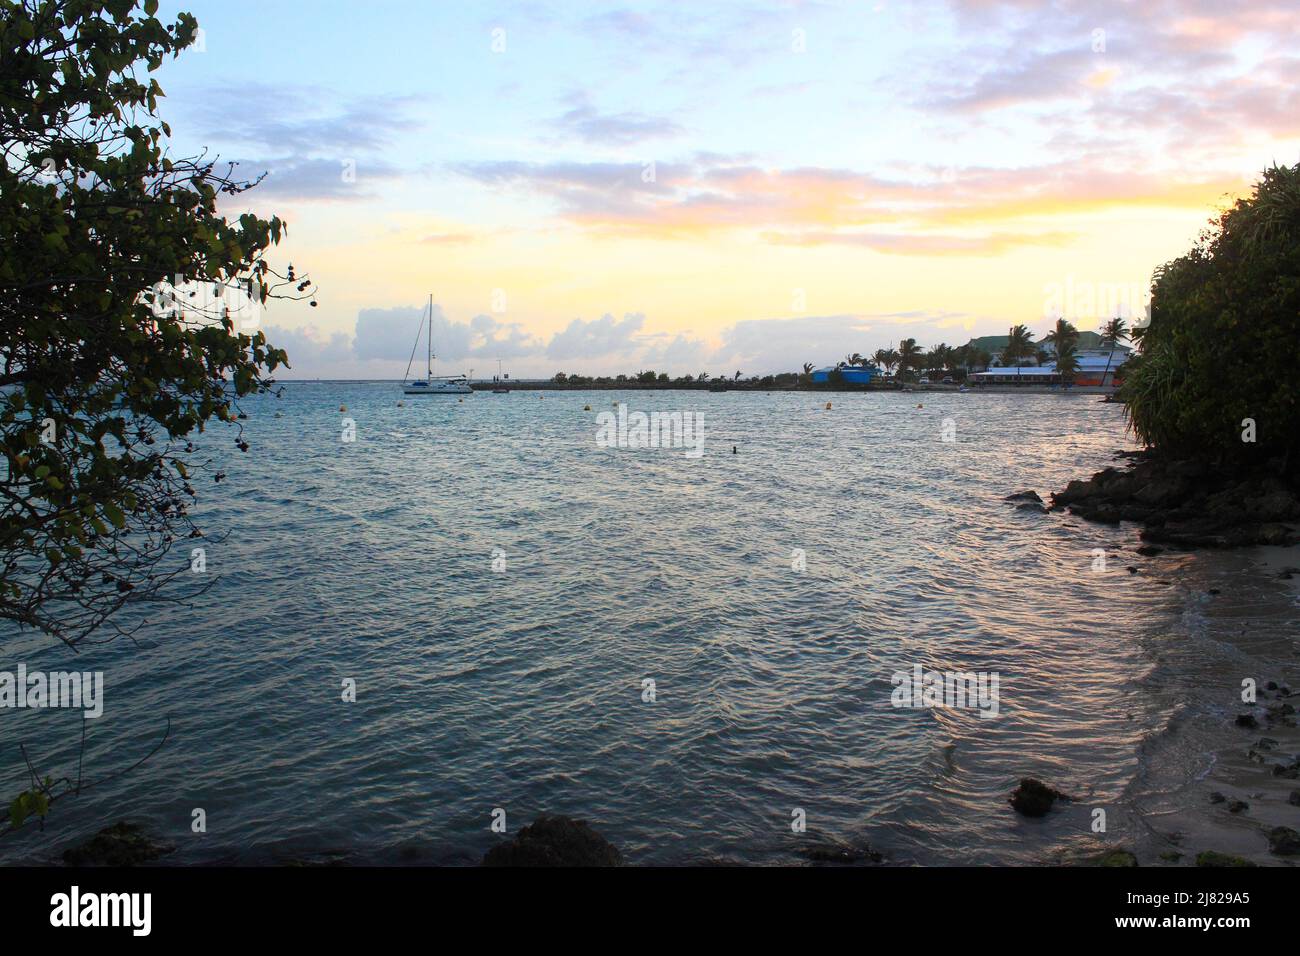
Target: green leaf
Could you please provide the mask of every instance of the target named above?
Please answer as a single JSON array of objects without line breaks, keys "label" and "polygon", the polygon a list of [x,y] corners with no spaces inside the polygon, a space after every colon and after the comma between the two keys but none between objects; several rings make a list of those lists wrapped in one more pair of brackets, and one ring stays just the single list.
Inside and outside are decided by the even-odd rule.
[{"label": "green leaf", "polygon": [[125,526],[125,516],[121,509],[115,504],[110,502],[104,504],[103,509],[104,514],[114,526],[120,530]]}]

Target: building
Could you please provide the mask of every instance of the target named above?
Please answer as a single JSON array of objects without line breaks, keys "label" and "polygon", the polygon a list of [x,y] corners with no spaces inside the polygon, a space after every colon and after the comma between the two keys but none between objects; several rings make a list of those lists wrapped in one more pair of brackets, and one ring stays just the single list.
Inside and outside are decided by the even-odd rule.
[{"label": "building", "polygon": [[[1120,370],[1131,354],[1131,347],[1116,344],[1113,348],[1091,348],[1077,350],[1076,355],[1078,368],[1073,377],[1073,384],[1083,386],[1119,385],[1121,379]],[[1054,361],[1045,361],[1039,366],[992,366],[987,371],[971,374],[970,379],[971,383],[1037,385],[1062,383],[1061,377],[1057,374]],[[1050,356],[1054,353],[1049,343],[1044,349]]]},{"label": "building", "polygon": [[842,382],[846,384],[869,384],[875,376],[879,374],[879,370],[873,366],[832,366],[814,370],[811,374],[811,381],[815,384],[828,384],[831,380],[831,373],[838,370],[842,376]]}]

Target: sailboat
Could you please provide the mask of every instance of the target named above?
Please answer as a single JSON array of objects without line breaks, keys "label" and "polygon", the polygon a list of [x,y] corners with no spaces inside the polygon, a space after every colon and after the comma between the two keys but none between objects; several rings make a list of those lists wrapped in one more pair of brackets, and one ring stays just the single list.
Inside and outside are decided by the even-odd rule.
[{"label": "sailboat", "polygon": [[501,371],[501,361],[498,359],[498,374],[495,376],[492,391],[493,394],[509,394],[510,390],[504,383],[508,376],[504,376]]},{"label": "sailboat", "polygon": [[436,377],[432,373],[434,356],[432,343],[433,296],[430,294],[427,312],[428,316],[428,338],[426,350],[426,376],[424,380],[409,381],[410,369],[424,324],[422,315],[421,327],[417,332],[417,336],[403,381],[403,392],[408,395],[460,395],[473,393],[465,375]]}]

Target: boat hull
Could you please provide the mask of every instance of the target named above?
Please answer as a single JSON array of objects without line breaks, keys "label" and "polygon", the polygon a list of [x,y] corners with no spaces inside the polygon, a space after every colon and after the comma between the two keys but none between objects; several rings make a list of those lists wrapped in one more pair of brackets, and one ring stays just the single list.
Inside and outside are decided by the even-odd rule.
[{"label": "boat hull", "polygon": [[468,384],[451,384],[420,386],[405,386],[403,390],[404,394],[409,395],[461,395],[472,394],[473,390]]}]

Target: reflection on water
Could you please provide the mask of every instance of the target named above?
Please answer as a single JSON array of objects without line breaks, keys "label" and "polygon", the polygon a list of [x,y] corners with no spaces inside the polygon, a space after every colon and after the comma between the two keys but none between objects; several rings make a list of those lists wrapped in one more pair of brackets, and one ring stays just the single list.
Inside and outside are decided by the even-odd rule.
[{"label": "reflection on water", "polygon": [[[1003,496],[1030,487],[1043,494],[1103,466],[1125,442],[1120,408],[1086,396],[832,395],[793,394],[590,392],[404,398],[393,385],[300,385],[246,405],[250,454],[226,453],[228,435],[204,439],[229,479],[202,487],[204,526],[232,534],[208,546],[207,567],[222,580],[193,607],[156,609],[144,649],[116,645],[79,654],[76,666],[106,670],[105,715],[91,726],[87,765],[107,772],[149,750],[170,714],[174,738],[142,771],[56,805],[47,836],[5,840],[0,859],[42,858],[121,815],[145,820],[179,846],[171,862],[263,861],[335,855],[360,861],[473,862],[498,838],[487,830],[493,808],[505,808],[512,832],[543,811],[586,817],[635,863],[792,862],[811,842],[870,843],[895,863],[1042,862],[1067,849],[1093,846],[1091,808],[1111,807],[1109,841],[1141,838],[1133,781],[1179,705],[1164,693],[1184,672],[1151,649],[1185,628],[1190,576],[1212,573],[1187,556],[1163,583],[1133,552],[1135,532],[1019,510]],[[595,416],[618,399],[641,411],[695,411],[705,422],[704,455],[597,446]],[[919,663],[928,669],[998,673],[1001,712],[891,707],[891,675]],[[75,770],[78,717],[48,712],[4,712],[0,783],[12,795],[26,784],[14,742],[26,740],[50,772]],[[1020,775],[1041,776],[1080,799],[1044,821],[1016,818],[1005,799]],[[5,638],[5,662],[55,669],[70,659],[47,641]],[[207,811],[208,833],[189,833],[194,807]],[[806,811],[808,834],[791,832],[792,809]],[[1107,549],[1107,571],[1092,572],[1095,548]],[[356,680],[356,703],[340,700],[346,678]],[[356,421],[355,442],[341,441],[344,417]],[[1212,628],[1195,638],[1202,668]],[[644,679],[654,680],[655,701],[643,701]]]}]

